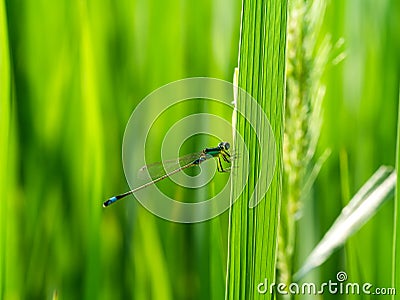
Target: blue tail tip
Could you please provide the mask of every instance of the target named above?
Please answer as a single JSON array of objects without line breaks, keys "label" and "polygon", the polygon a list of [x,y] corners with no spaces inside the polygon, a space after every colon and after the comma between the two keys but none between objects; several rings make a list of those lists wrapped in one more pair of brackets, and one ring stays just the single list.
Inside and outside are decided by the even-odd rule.
[{"label": "blue tail tip", "polygon": [[110,205],[116,201],[117,201],[117,197],[113,196],[115,197],[112,197],[103,203],[103,207],[106,207]]}]

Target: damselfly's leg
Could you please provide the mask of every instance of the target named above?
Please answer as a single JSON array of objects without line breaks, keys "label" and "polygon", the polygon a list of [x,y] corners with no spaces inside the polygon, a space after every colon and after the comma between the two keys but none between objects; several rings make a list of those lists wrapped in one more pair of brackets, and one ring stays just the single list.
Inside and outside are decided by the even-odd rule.
[{"label": "damselfly's leg", "polygon": [[222,172],[223,168],[222,170],[220,159],[218,156],[217,166],[217,170],[218,172]]},{"label": "damselfly's leg", "polygon": [[226,159],[230,160],[231,156],[229,152],[225,150],[222,151],[222,152],[224,155]]},{"label": "damselfly's leg", "polygon": [[221,155],[225,162],[230,163],[231,163],[230,158],[230,157],[229,153],[225,152],[221,154]]},{"label": "damselfly's leg", "polygon": [[[222,165],[221,159],[221,155],[219,155],[218,158],[217,168],[218,172],[229,172],[230,170],[230,168],[228,168],[224,169]],[[222,155],[225,161],[230,162],[226,160],[223,155]]]}]

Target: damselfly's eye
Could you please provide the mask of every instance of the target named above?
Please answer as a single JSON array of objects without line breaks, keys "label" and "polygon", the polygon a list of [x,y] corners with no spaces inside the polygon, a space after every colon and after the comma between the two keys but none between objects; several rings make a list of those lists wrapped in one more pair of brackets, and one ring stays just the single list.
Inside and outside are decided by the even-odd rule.
[{"label": "damselfly's eye", "polygon": [[218,147],[225,149],[223,150],[228,150],[230,148],[230,144],[227,142],[222,142],[221,143],[220,142],[218,146],[220,146]]}]

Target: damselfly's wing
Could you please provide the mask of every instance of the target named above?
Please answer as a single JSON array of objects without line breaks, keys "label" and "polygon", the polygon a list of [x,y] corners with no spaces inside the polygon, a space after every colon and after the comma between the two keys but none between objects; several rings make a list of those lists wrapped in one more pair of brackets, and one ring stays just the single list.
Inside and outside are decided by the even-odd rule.
[{"label": "damselfly's wing", "polygon": [[144,166],[139,169],[137,174],[138,178],[146,180],[153,180],[173,171],[178,169],[191,163],[198,159],[202,154],[202,152],[197,152],[180,157],[176,159],[168,160],[147,165]]}]

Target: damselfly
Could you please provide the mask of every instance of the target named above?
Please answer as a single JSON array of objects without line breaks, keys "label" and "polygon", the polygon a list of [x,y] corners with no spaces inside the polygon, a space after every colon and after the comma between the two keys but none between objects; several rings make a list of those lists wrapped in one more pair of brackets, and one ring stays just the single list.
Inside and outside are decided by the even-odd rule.
[{"label": "damselfly", "polygon": [[[149,182],[127,192],[112,197],[103,203],[103,207],[106,207],[125,197],[149,186],[154,184],[179,172],[183,170],[191,167],[200,165],[203,162],[211,158],[217,158],[217,170],[220,172],[229,172],[230,168],[224,168],[221,159],[227,163],[231,163],[231,156],[228,151],[231,145],[227,142],[220,142],[217,147],[211,148],[206,148],[200,152],[187,155],[174,160],[179,162],[179,166],[173,170],[164,174]],[[165,164],[162,162],[144,166],[139,170],[139,173],[145,173],[146,171],[150,174],[155,173],[154,170],[164,170],[163,165]]]}]

